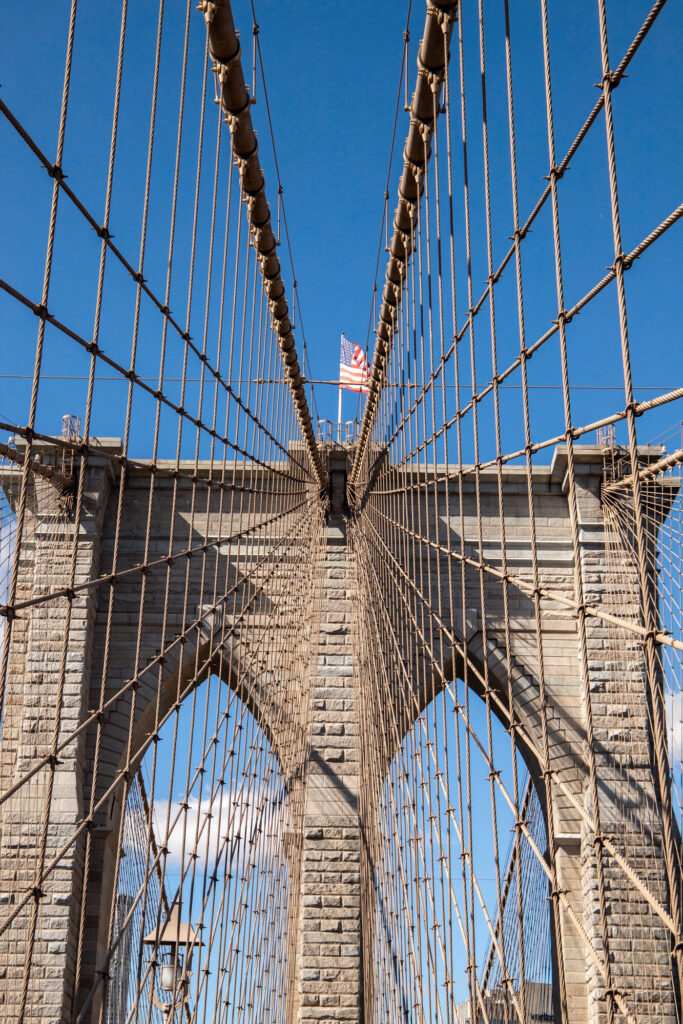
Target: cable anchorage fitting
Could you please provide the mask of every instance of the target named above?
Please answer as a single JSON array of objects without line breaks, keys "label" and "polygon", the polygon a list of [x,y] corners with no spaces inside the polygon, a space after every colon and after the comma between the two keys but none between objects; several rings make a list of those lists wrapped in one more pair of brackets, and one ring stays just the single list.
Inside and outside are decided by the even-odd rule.
[{"label": "cable anchorage fitting", "polygon": [[211,0],[199,0],[199,2],[196,9],[202,11],[207,27],[212,23],[216,9],[216,3]]},{"label": "cable anchorage fitting", "polygon": [[5,617],[9,624],[17,617],[17,613],[15,608],[11,605],[0,606],[0,616]]},{"label": "cable anchorage fitting", "polygon": [[570,165],[563,167],[555,165],[550,169],[550,174],[542,176],[544,179],[552,182],[553,180],[556,181],[560,180],[564,175],[565,171],[570,170]]},{"label": "cable anchorage fitting", "polygon": [[600,82],[594,83],[594,87],[602,90],[607,86],[610,91],[614,87],[615,83],[618,84],[619,78],[616,72],[608,70],[604,73]]},{"label": "cable anchorage fitting", "polygon": [[551,320],[555,325],[559,326],[562,324],[566,325],[570,324],[575,314],[564,309],[558,313],[558,318]]}]

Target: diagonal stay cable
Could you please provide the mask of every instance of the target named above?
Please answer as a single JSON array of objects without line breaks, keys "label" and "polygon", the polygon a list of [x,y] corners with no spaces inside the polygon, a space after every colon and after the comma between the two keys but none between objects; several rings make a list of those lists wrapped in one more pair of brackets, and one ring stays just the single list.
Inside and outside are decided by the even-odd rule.
[{"label": "diagonal stay cable", "polygon": [[326,475],[316,441],[298,361],[279,260],[276,255],[277,243],[272,229],[270,212],[265,193],[265,180],[260,165],[257,140],[252,124],[250,112],[251,101],[244,79],[240,56],[241,50],[233,19],[229,0],[201,1],[200,6],[207,25],[207,43],[214,66],[220,102],[230,128],[233,151],[240,173],[240,185],[246,200],[249,222],[281,354],[295,410],[315,475],[321,488],[326,485]]}]

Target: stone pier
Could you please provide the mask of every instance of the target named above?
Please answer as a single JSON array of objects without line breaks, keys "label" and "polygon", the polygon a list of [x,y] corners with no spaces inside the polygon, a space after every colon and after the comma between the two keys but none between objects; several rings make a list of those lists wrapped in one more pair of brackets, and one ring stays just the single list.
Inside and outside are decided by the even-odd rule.
[{"label": "stone pier", "polygon": [[362,1021],[362,968],[360,922],[360,833],[358,813],[358,723],[350,629],[350,578],[344,518],[332,516],[327,528],[327,542],[318,664],[313,701],[308,787],[304,828],[300,932],[298,956],[298,1024],[332,1024]]},{"label": "stone pier", "polygon": [[[202,580],[215,574],[229,595],[276,536],[265,531],[258,548],[239,542],[239,531],[259,517],[269,522],[272,467],[235,464],[228,526],[218,496],[210,495],[200,518],[194,512],[192,475],[208,475],[209,465],[180,464],[180,482],[159,474],[154,485],[154,532],[147,557],[163,559],[172,537],[177,552],[203,541],[206,554],[187,565],[180,557],[147,579],[141,619],[140,574],[133,570],[143,562],[152,471],[142,463],[121,479],[114,438],[101,446],[111,458],[89,459],[75,581],[80,583],[111,572],[119,499],[124,523],[115,588],[94,587],[22,611],[13,626],[0,756],[0,905],[16,924],[0,936],[0,1002],[3,1018],[43,1024],[74,1020],[103,973],[112,903],[112,868],[122,807],[114,783],[122,770],[129,728],[133,750],[148,738],[155,719],[175,705],[178,679],[193,678],[198,663],[236,688],[267,734],[286,777],[306,786],[302,830],[295,824],[290,918],[286,1024],[369,1024],[373,944],[374,896],[371,875],[361,881],[362,841],[374,824],[359,769],[359,698],[366,623],[351,616],[358,575],[346,545],[364,514],[372,514],[372,494],[354,522],[345,505],[345,465],[351,449],[329,451],[332,511],[326,523],[322,573],[318,556],[320,536],[290,556],[310,568],[311,609],[322,578],[323,592],[316,675],[311,674],[317,625],[303,613],[287,616],[278,639],[287,645],[297,671],[272,671],[267,653],[250,655],[248,675],[231,670],[249,651],[253,633],[287,598],[287,571],[269,578],[219,659],[213,652],[223,622],[241,612],[243,597],[232,597],[219,616],[201,613]],[[533,750],[541,751],[547,729],[550,769],[563,788],[552,804],[552,849],[562,903],[555,917],[554,946],[563,963],[570,1024],[605,1024],[607,993],[587,951],[610,945],[612,983],[643,1024],[674,1024],[677,1010],[671,979],[671,937],[657,906],[668,912],[668,886],[662,851],[662,816],[653,763],[648,685],[643,669],[642,644],[590,616],[586,633],[587,686],[581,680],[575,596],[575,556],[569,512],[566,450],[559,448],[552,465],[533,468],[538,584],[562,600],[543,599],[539,639],[544,661],[544,699],[540,690],[526,470],[512,465],[502,471],[510,628],[508,638],[499,576],[476,571],[480,551],[488,567],[503,566],[497,467],[474,474],[443,466],[418,528],[433,545],[432,569],[404,562],[433,609],[449,609],[447,549],[466,554],[465,589],[454,592],[456,640],[464,642],[472,673],[455,657],[438,668],[440,679],[466,678],[481,697],[483,677],[502,707],[512,692],[522,752],[537,783],[542,775]],[[606,603],[613,586],[606,551],[613,542],[603,515],[602,452],[590,446],[575,446],[574,461],[582,584],[590,607]],[[72,546],[72,520],[44,514],[39,493],[30,508],[18,568],[19,600],[57,585]],[[605,850],[601,870],[610,902],[606,923],[600,916],[594,836],[584,820],[591,815],[586,716],[586,693],[591,700],[601,833],[649,887],[646,893],[629,884],[619,863]],[[141,672],[134,707],[127,680],[156,657],[161,622],[166,644],[198,617],[182,645],[170,643],[162,670]],[[421,699],[419,649],[408,635],[401,655],[417,691],[402,695],[401,707],[417,707]],[[60,705],[56,740],[66,740],[48,769],[12,792],[34,759],[53,746],[54,707]],[[396,471],[396,503],[427,469],[409,466]],[[41,890],[31,884],[70,836],[76,836]],[[99,729],[91,710],[106,702],[95,788],[92,777]],[[619,615],[637,617],[625,553],[626,592]],[[324,507],[314,486],[305,498],[316,512],[316,532],[323,528]],[[0,481],[8,494],[16,494],[17,471],[4,469]],[[88,1002],[87,1023],[99,1020],[103,1002]],[[426,641],[439,650],[437,626],[426,624]],[[112,639],[105,673],[103,666],[107,635]],[[383,750],[386,765],[397,751]]]}]

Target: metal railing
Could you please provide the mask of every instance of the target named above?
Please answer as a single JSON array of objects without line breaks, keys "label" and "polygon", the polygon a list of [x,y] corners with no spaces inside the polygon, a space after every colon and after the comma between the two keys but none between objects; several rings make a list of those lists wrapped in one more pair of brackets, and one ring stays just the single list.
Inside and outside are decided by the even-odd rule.
[{"label": "metal railing", "polygon": [[323,419],[325,420],[318,420],[318,433],[317,438],[318,442],[325,443],[352,444],[358,440],[360,428],[360,423],[355,420],[351,420],[339,423],[334,421]]}]

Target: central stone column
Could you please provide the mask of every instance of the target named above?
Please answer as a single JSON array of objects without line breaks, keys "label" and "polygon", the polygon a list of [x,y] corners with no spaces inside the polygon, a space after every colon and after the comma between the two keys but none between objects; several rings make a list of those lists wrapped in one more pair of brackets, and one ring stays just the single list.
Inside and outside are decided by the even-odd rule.
[{"label": "central stone column", "polygon": [[331,1024],[362,1021],[362,963],[360,933],[360,832],[358,810],[358,724],[350,630],[350,602],[345,520],[333,514],[327,527],[327,545],[317,675],[313,697],[310,762],[304,829],[300,924],[297,963],[297,1011],[294,1019],[300,1024]]}]

